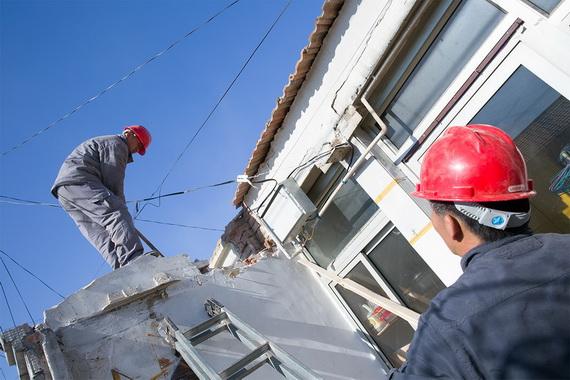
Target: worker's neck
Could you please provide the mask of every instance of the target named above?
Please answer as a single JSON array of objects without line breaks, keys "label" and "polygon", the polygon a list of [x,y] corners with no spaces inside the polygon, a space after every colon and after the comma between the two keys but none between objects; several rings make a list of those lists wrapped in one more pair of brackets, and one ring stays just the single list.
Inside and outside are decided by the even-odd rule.
[{"label": "worker's neck", "polygon": [[456,255],[462,257],[470,251],[475,248],[485,243],[485,241],[476,235],[468,231],[463,231],[463,236],[461,240],[457,241],[457,240],[453,242],[452,246],[449,247],[452,252]]}]

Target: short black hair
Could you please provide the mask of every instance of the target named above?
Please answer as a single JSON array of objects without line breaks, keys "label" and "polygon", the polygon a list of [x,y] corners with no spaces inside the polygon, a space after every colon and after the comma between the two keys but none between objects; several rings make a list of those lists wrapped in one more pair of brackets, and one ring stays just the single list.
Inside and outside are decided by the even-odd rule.
[{"label": "short black hair", "polygon": [[[470,231],[486,242],[493,242],[508,237],[522,234],[529,235],[533,233],[527,222],[521,226],[502,230],[497,229],[483,225],[477,221],[460,212],[455,206],[454,202],[446,201],[430,201],[432,209],[436,214],[441,215],[448,213],[461,220],[466,224]],[[519,200],[492,202],[487,202],[471,203],[471,205],[479,205],[488,208],[502,211],[515,212],[528,212],[530,209],[530,203],[528,199],[521,199]]]}]

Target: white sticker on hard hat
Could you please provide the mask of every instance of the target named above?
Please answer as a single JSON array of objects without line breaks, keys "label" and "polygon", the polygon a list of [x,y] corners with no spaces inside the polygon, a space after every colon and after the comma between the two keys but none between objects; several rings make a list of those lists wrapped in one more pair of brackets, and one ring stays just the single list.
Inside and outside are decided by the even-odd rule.
[{"label": "white sticker on hard hat", "polygon": [[513,185],[509,186],[507,190],[512,193],[516,192],[520,192],[527,191],[527,186],[524,184],[521,184],[517,185]]}]

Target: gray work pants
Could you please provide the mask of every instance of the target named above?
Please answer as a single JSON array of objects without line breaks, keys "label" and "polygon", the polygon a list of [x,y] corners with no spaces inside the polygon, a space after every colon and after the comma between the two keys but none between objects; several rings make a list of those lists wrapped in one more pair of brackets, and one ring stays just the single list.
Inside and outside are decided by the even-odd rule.
[{"label": "gray work pants", "polygon": [[125,265],[131,260],[143,254],[144,249],[134,225],[133,220],[124,201],[112,193],[102,185],[94,184],[86,184],[82,185],[62,185],[57,189],[58,199],[63,208],[74,221],[85,238],[96,248],[111,267],[115,269]]}]

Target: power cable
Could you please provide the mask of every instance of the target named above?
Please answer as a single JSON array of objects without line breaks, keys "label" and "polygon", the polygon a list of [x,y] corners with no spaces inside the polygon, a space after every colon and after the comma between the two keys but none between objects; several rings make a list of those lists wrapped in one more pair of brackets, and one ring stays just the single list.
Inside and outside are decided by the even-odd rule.
[{"label": "power cable", "polygon": [[29,316],[34,326],[36,323],[20,291],[20,290],[15,281],[4,260],[0,256],[0,260],[13,284]]},{"label": "power cable", "polygon": [[[61,206],[57,204],[25,199],[8,196],[2,195],[0,195],[0,198],[4,198],[5,200],[0,199],[0,202],[5,203],[17,204],[26,205],[36,205],[53,207],[57,208],[61,208]],[[10,201],[14,201],[15,202],[10,202]]]},{"label": "power cable", "polygon": [[[348,143],[344,143],[333,146],[330,150],[318,154],[312,157],[306,161],[295,167],[293,169],[286,178],[289,178],[298,170],[306,167],[310,165],[327,156],[334,151],[334,149],[344,146],[349,145]],[[269,204],[272,202],[274,197],[276,196],[279,189],[279,184],[274,178],[275,184],[269,192],[264,198],[259,205],[254,211],[259,211],[270,197],[272,198]],[[352,162],[352,153],[350,159]]]},{"label": "power cable", "polygon": [[5,301],[9,311],[14,327],[15,328],[16,328],[16,324],[9,301],[7,296],[3,285],[1,281],[0,282],[0,287],[2,291],[4,298]]},{"label": "power cable", "polygon": [[[181,195],[189,193],[208,188],[213,188],[223,186],[229,184],[236,183],[236,180],[229,180],[209,185],[207,185],[191,188],[184,190],[170,193],[166,194],[161,194],[157,196],[153,196],[146,198],[134,201],[128,201],[127,203],[134,203],[136,204],[135,208],[138,214],[139,210],[139,203],[143,202],[147,202],[158,199],[159,203],[162,198],[174,196]],[[142,206],[144,207],[146,204]]]},{"label": "power cable", "polygon": [[54,289],[36,275],[19,263],[9,255],[7,253],[0,249],[0,253],[1,253],[26,272],[39,281],[50,290],[63,299],[65,299],[65,296],[64,296],[60,293]]},{"label": "power cable", "polygon": [[19,148],[46,131],[50,129],[75,113],[88,104],[92,102],[124,81],[128,79],[138,71],[170,50],[197,31],[212,21],[241,0],[235,0],[221,10],[216,13],[204,22],[193,29],[182,37],[172,43],[167,47],[149,58],[144,62],[133,69],[121,78],[102,90],[94,96],[85,101],[75,108],[44,128],[39,130],[29,137],[24,140],[20,143],[5,151],[0,154],[0,158]]},{"label": "power cable", "polygon": [[142,219],[138,218],[137,221],[165,225],[182,227],[201,230],[222,232],[225,230],[223,229],[215,228],[211,228],[196,226],[180,224],[176,223],[164,222],[154,220]]},{"label": "power cable", "polygon": [[[169,169],[157,188],[152,194],[151,196],[155,196],[160,190],[178,163],[195,140],[198,135],[206,125],[221,103],[237,81],[261,46],[290,5],[292,0],[289,0],[271,25],[255,48],[253,50],[237,74],[230,83],[222,95],[218,100],[205,119],[186,145]],[[143,211],[147,204],[145,204],[137,213],[134,218],[135,220]]]},{"label": "power cable", "polygon": [[[213,184],[190,188],[185,190],[175,192],[147,198],[137,200],[127,201],[126,203],[137,203],[137,212],[138,210],[138,204],[142,202],[147,202],[152,200],[159,199],[172,196],[181,195],[197,191],[208,188],[213,188],[233,183],[236,183],[236,180],[229,180]],[[0,203],[6,203],[18,205],[35,206],[47,206],[56,208],[60,208],[62,207],[58,204],[20,198],[10,196],[0,195],[0,197],[5,199],[0,199]]]},{"label": "power cable", "polygon": [[[141,203],[172,196],[181,195],[209,188],[213,188],[239,182],[235,180],[229,180],[212,184],[189,188],[185,190],[160,195],[136,200],[131,200],[125,202],[127,203]],[[27,199],[4,195],[0,195],[0,203],[5,203],[17,205],[34,206],[44,206],[56,208],[62,208],[59,204]],[[321,158],[329,154],[333,150],[329,150],[318,155],[312,158],[308,161],[300,165],[287,167],[284,169],[293,168],[293,171],[289,174],[288,178],[296,171],[309,165]],[[261,180],[255,181],[254,179],[271,173],[271,169],[266,171],[258,173],[247,178],[254,184],[262,183],[270,181],[276,181],[273,179]],[[334,146],[336,148],[347,144],[341,144]]]}]

